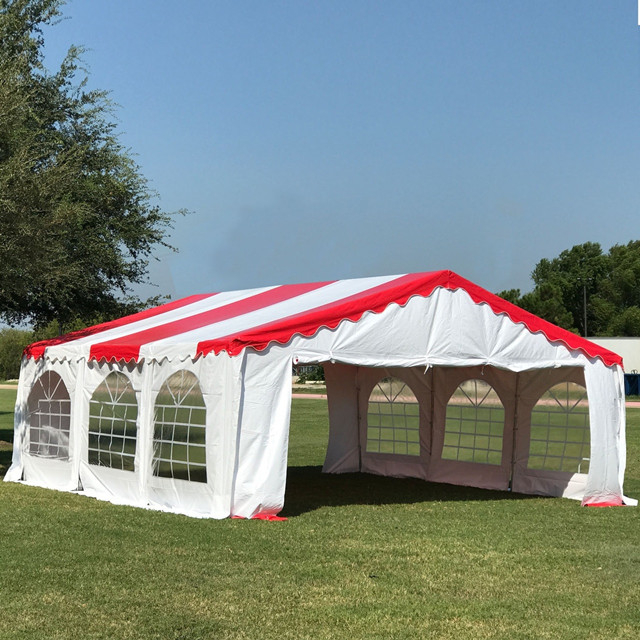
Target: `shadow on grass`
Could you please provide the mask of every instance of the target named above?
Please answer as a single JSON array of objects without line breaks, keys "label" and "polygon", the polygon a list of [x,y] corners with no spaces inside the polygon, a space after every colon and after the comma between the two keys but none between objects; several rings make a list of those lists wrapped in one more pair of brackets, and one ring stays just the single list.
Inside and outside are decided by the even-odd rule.
[{"label": "shadow on grass", "polygon": [[323,474],[320,466],[288,467],[288,474],[284,508],[279,515],[293,517],[327,506],[407,504],[415,503],[430,502],[540,499],[542,497],[494,490],[488,490],[430,482],[414,478],[396,478],[380,476],[365,473]]},{"label": "shadow on grass", "polygon": [[12,450],[0,450],[0,481],[1,483],[6,473],[11,465],[12,459]]},{"label": "shadow on grass", "polygon": [[[2,481],[7,471],[11,464],[12,458],[12,446],[14,438],[14,431],[13,426],[3,426],[0,430],[0,482]],[[13,411],[0,411],[0,419],[4,416],[9,415],[13,416]]]},{"label": "shadow on grass", "polygon": [[[12,443],[14,435],[13,422],[13,417],[14,413],[12,409],[11,411],[0,411],[0,422],[3,424],[0,427],[0,440]],[[4,416],[11,416],[10,420],[4,419]]]},{"label": "shadow on grass", "polygon": [[[14,431],[12,426],[10,427],[6,427],[0,428],[0,482],[3,479],[6,472],[11,464],[12,456],[12,445],[14,437]],[[0,417],[7,415],[13,415],[13,411],[0,411]]]}]

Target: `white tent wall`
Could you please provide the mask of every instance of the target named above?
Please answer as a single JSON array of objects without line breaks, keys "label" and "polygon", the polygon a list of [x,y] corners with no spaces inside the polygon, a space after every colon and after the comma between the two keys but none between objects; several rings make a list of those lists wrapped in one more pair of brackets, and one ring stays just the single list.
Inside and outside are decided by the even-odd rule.
[{"label": "white tent wall", "polygon": [[[324,363],[329,402],[330,436],[323,471],[330,473],[362,471],[397,477],[410,476],[432,481],[502,490],[510,489],[522,493],[582,498],[587,486],[587,474],[529,468],[531,412],[545,392],[559,383],[569,382],[585,386],[584,371],[579,367],[563,367],[514,373],[489,366],[472,367],[390,368],[366,368],[334,363]],[[501,461],[495,465],[442,458],[448,401],[459,384],[477,379],[490,385],[498,395],[504,408]],[[389,376],[404,381],[411,389],[420,405],[420,457],[388,453],[370,453],[366,452],[368,401],[375,384]],[[591,458],[599,459],[598,445],[592,445]],[[614,493],[597,494],[605,501],[611,500]],[[621,461],[613,460],[615,466]]]},{"label": "white tent wall", "polygon": [[230,514],[248,518],[261,513],[276,515],[283,507],[285,490],[292,387],[291,357],[286,355],[286,351],[275,345],[260,352],[244,351],[242,399],[239,415],[238,442],[234,459],[233,498]]},{"label": "white tent wall", "polygon": [[[428,478],[431,444],[431,400],[432,378],[431,372],[425,372],[425,367],[414,367],[400,368],[396,367],[376,368],[359,367],[356,375],[358,394],[358,411],[359,421],[358,428],[361,445],[361,471],[387,476]],[[369,398],[379,382],[386,378],[394,378],[407,385],[419,404],[419,455],[413,456],[384,453],[371,453],[367,451],[367,421]]]},{"label": "white tent wall", "polygon": [[[506,489],[510,486],[518,492],[570,497],[595,502],[613,502],[621,496],[625,462],[623,441],[625,420],[622,369],[617,365],[607,366],[597,358],[590,358],[559,343],[550,343],[543,334],[532,334],[523,324],[515,324],[507,316],[494,314],[488,305],[474,303],[465,291],[439,289],[427,298],[413,297],[403,308],[392,304],[381,314],[365,314],[358,323],[344,322],[335,331],[321,330],[312,339],[294,338],[288,350],[299,363],[326,362],[327,386],[329,400],[330,436],[323,471],[338,473],[363,470],[397,476],[410,475],[437,481],[491,488]],[[361,381],[384,377],[384,373],[375,369],[384,368],[406,370],[400,377],[406,381],[432,367],[436,375],[432,433],[421,431],[421,461],[417,462],[403,457],[363,453],[364,432],[362,422],[367,400],[362,392]],[[515,404],[519,384],[536,396],[534,403],[557,381],[576,381],[587,388],[591,431],[590,470],[588,474],[546,471],[535,472],[525,467],[529,452],[529,426],[531,406]],[[460,382],[474,377],[488,380],[499,394],[506,412],[502,463],[499,467],[441,459],[444,416],[450,394]],[[428,386],[428,375],[422,384],[414,378],[410,385],[418,397],[422,385]],[[423,417],[430,414],[428,395],[422,393]],[[513,426],[517,410],[519,415],[515,455]],[[373,374],[363,373],[362,367],[373,367]],[[433,451],[424,444],[427,440],[432,443]]]},{"label": "white tent wall", "polygon": [[[4,479],[8,481],[19,481],[23,475],[29,484],[65,491],[72,491],[78,489],[78,457],[76,453],[81,449],[80,434],[74,426],[74,418],[82,408],[83,403],[78,391],[79,368],[77,362],[67,361],[52,361],[23,359],[20,375],[14,418],[15,424],[14,447],[12,464]],[[69,432],[68,455],[60,457],[48,457],[31,455],[30,451],[36,437],[29,422],[30,398],[39,381],[49,374],[58,375],[64,386],[64,393],[69,399],[71,419]]]},{"label": "white tent wall", "polygon": [[[517,382],[517,397],[516,420],[514,424],[514,448],[512,486],[513,490],[520,493],[567,497],[581,499],[586,488],[587,474],[531,468],[529,463],[532,411],[541,397],[549,388],[564,382],[569,382],[585,386],[584,369],[577,367],[560,367],[560,368],[529,371],[519,374]],[[593,441],[593,429],[590,429],[590,442]],[[590,413],[594,403],[589,402]]]},{"label": "white tent wall", "polygon": [[[153,408],[162,389],[172,375],[184,371],[192,373],[197,381],[206,410],[205,426],[206,468],[206,482],[196,482],[174,477],[162,477],[153,471],[153,451],[148,451],[142,479],[147,481],[145,496],[151,506],[204,517],[222,518],[230,515],[232,499],[232,481],[235,463],[237,443],[237,428],[241,395],[242,368],[243,358],[231,358],[224,353],[219,355],[211,355],[194,361],[190,359],[172,363],[171,368],[167,367],[168,361],[152,362],[149,406]],[[145,439],[150,442],[153,437],[152,415],[149,424],[151,430]]]},{"label": "white tent wall", "polygon": [[324,362],[324,369],[327,392],[329,421],[329,436],[327,450],[322,471],[328,473],[337,473],[358,472],[361,468],[360,436],[358,426],[359,418],[357,376],[358,367],[339,363]]},{"label": "white tent wall", "polygon": [[[145,506],[144,486],[145,464],[147,459],[146,452],[150,446],[149,437],[149,413],[148,398],[149,368],[141,364],[110,364],[103,362],[90,361],[81,368],[83,375],[78,376],[78,392],[83,395],[82,409],[75,414],[72,427],[82,442],[80,458],[80,484],[86,495],[110,501],[114,503],[138,506]],[[98,388],[111,373],[122,374],[121,383],[126,382],[126,390],[131,389],[131,406],[126,409],[132,409],[135,422],[135,453],[132,461],[136,471],[118,468],[116,461],[112,466],[94,464],[89,462],[89,432],[91,405]],[[114,425],[114,419],[104,416],[105,428],[111,429]],[[119,387],[114,393],[122,391],[125,387]],[[122,438],[122,448],[127,440]],[[118,458],[124,459],[124,455]]]},{"label": "white tent wall", "polygon": [[[510,484],[514,418],[517,374],[487,365],[480,367],[434,367],[433,376],[434,399],[433,420],[433,447],[430,471],[428,479],[439,482],[476,486],[481,488],[504,490],[508,489]],[[494,464],[446,459],[442,457],[448,401],[461,383],[474,380],[479,380],[491,386],[498,396],[504,409],[501,459],[499,464]]]},{"label": "white tent wall", "polygon": [[[206,358],[162,363],[154,362],[126,365],[115,363],[41,359],[24,361],[16,406],[15,435],[18,445],[14,449],[14,459],[6,479],[49,488],[70,491],[80,490],[82,494],[119,504],[168,510],[198,517],[224,518],[231,514],[232,484],[237,445],[237,425],[241,385],[242,358],[231,358],[224,354],[217,356],[212,354]],[[157,477],[153,472],[154,406],[160,389],[169,377],[180,371],[191,371],[198,380],[206,410],[206,483],[188,481],[176,478]],[[113,371],[124,374],[131,384],[137,402],[135,471],[89,463],[89,442],[90,406],[96,390]],[[40,378],[49,370],[61,375],[71,397],[72,411],[69,459],[64,461],[29,454],[30,437],[28,399],[31,390]]]},{"label": "white tent wall", "polygon": [[[600,360],[593,362],[593,366],[585,367],[585,380],[590,399],[589,409],[591,428],[591,459],[589,475],[583,498],[595,502],[614,502],[622,496],[623,481],[626,462],[626,414],[623,371],[621,367],[606,367]],[[627,504],[636,503],[630,499]]]}]

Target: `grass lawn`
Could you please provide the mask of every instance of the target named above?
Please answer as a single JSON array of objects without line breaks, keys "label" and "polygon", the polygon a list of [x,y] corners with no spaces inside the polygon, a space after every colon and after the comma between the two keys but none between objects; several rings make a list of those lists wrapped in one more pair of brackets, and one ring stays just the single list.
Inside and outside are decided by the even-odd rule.
[{"label": "grass lawn", "polygon": [[[328,431],[325,400],[294,401],[284,522],[197,519],[113,505],[79,496],[7,483],[0,484],[0,514],[4,532],[0,553],[0,638],[120,638],[195,639],[356,639],[449,638],[453,639],[640,638],[640,510],[636,508],[587,509],[570,500],[537,498],[408,480],[359,475],[322,476],[320,472]],[[640,497],[640,410],[628,410],[627,494]],[[0,391],[0,441],[10,441],[14,391]],[[11,455],[6,445],[0,445],[0,475],[5,471]]]}]

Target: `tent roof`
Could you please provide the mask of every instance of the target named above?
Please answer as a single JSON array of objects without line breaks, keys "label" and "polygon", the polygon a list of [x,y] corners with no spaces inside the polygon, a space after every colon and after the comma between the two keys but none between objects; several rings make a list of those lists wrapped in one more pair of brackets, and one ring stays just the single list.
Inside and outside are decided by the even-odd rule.
[{"label": "tent roof", "polygon": [[466,291],[476,304],[488,304],[494,313],[507,315],[512,322],[525,325],[531,333],[543,333],[551,343],[563,343],[568,349],[580,351],[590,357],[598,357],[607,365],[622,364],[621,356],[529,313],[450,271],[437,271],[424,273],[269,287],[233,292],[196,295],[181,299],[110,322],[105,323],[50,340],[34,343],[25,350],[25,356],[37,359],[44,355],[47,348],[65,344],[90,346],[90,359],[138,361],[142,345],[162,342],[196,344],[194,357],[224,351],[233,356],[248,347],[261,351],[273,342],[285,344],[295,335],[312,336],[322,327],[333,329],[345,320],[358,321],[365,312],[381,313],[391,304],[405,305],[412,296],[428,297],[436,288]]}]

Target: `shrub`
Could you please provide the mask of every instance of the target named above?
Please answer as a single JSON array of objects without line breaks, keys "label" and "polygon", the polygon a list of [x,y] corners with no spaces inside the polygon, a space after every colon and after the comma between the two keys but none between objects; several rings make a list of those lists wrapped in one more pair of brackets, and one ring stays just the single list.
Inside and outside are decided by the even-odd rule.
[{"label": "shrub", "polygon": [[313,382],[320,382],[325,381],[324,369],[322,365],[316,365],[310,370],[307,369],[303,372],[298,373],[298,381],[300,384],[304,384],[308,381]]},{"label": "shrub", "polygon": [[33,331],[8,328],[0,329],[0,380],[13,379],[18,377],[21,363],[22,353],[25,347],[33,341]]}]

